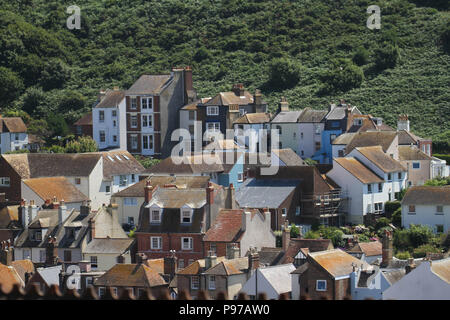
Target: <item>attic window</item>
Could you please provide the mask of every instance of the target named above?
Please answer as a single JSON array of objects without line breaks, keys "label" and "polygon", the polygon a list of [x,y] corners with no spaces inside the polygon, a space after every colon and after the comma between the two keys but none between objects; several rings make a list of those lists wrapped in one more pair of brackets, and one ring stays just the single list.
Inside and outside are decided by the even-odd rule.
[{"label": "attic window", "polygon": [[191,223],[192,221],[192,210],[190,209],[182,208],[181,211],[181,223]]},{"label": "attic window", "polygon": [[114,162],[114,159],[110,156],[109,155],[106,157],[109,157],[107,158],[113,162]]},{"label": "attic window", "polygon": [[126,155],[122,155],[126,160],[130,160]]},{"label": "attic window", "polygon": [[122,161],[122,159],[118,156],[120,155],[117,155],[114,157],[120,161]]}]

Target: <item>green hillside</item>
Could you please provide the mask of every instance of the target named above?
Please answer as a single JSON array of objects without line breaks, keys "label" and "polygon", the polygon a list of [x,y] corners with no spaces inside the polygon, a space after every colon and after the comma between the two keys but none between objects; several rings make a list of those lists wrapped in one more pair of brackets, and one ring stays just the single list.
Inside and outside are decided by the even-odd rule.
[{"label": "green hillside", "polygon": [[[30,125],[34,130],[49,135],[63,130],[62,117],[70,124],[91,108],[99,89],[117,85],[126,89],[144,72],[168,72],[172,66],[192,65],[194,73],[195,86],[200,96],[210,96],[221,90],[229,90],[233,83],[241,82],[252,91],[259,87],[273,110],[283,94],[293,107],[326,108],[329,102],[343,98],[363,111],[383,118],[391,125],[395,125],[398,113],[410,113],[412,129],[419,135],[450,143],[450,53],[450,26],[448,1],[415,0],[362,1],[350,0],[160,0],[156,1],[80,0],[75,2],[81,9],[81,30],[66,29],[67,9],[71,2],[35,0],[0,0],[0,106],[5,114],[18,114],[21,109],[32,117]],[[366,26],[368,5],[379,5],[381,9],[381,30],[369,30]]]}]

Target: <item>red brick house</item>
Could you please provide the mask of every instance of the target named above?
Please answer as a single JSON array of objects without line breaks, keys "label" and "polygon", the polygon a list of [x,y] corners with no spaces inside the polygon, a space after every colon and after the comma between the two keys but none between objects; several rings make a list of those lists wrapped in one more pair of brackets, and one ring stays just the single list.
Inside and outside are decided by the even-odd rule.
[{"label": "red brick house", "polygon": [[78,136],[88,136],[93,137],[93,125],[92,112],[90,112],[83,116],[77,121],[74,123],[73,127],[74,133]]},{"label": "red brick house", "polygon": [[140,210],[139,221],[136,233],[138,252],[143,253],[150,259],[162,258],[170,254],[173,249],[178,259],[179,269],[204,257],[203,236],[217,217],[221,208],[237,208],[234,199],[234,187],[227,188],[209,183],[207,188],[192,188],[180,189],[170,186],[153,188],[149,180],[145,189],[145,200]]}]

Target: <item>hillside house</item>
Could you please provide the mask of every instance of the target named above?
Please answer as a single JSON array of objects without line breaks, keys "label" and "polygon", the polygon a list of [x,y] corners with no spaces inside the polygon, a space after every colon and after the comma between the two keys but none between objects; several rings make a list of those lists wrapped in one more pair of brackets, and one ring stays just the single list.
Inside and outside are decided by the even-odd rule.
[{"label": "hillside house", "polygon": [[25,149],[28,143],[28,139],[27,128],[21,117],[4,117],[6,118],[0,116],[0,155],[10,151],[14,151],[18,150]]}]

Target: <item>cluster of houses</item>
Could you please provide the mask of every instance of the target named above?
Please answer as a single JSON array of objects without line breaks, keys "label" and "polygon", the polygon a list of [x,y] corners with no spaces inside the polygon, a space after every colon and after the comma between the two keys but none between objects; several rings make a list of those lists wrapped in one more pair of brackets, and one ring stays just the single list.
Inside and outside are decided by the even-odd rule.
[{"label": "cluster of houses", "polygon": [[[203,290],[213,297],[224,291],[231,300],[242,292],[255,299],[262,291],[271,299],[287,292],[295,300],[305,295],[313,299],[375,298],[382,299],[450,298],[450,260],[446,254],[429,255],[424,259],[399,260],[394,257],[392,234],[386,233],[382,241],[361,242],[355,237],[343,248],[335,248],[329,239],[305,239],[304,235],[313,225],[340,226],[347,224],[369,224],[385,214],[385,202],[397,200],[403,190],[408,189],[402,201],[402,227],[408,228],[412,224],[429,225],[435,233],[448,233],[450,224],[450,188],[422,186],[426,180],[449,175],[445,161],[432,156],[431,141],[418,137],[410,132],[408,115],[399,115],[397,130],[385,125],[382,119],[366,115],[343,101],[324,110],[304,109],[290,111],[288,102],[282,97],[276,114],[270,114],[259,90],[252,94],[240,84],[211,98],[198,98],[193,87],[192,70],[188,67],[175,69],[168,75],[143,75],[127,90],[102,90],[93,111],[75,123],[75,134],[92,136],[99,146],[99,152],[76,154],[28,153],[0,155],[0,269],[0,283],[5,289],[17,284],[26,287],[37,283],[44,291],[55,283],[63,289],[76,289],[81,292],[93,285],[101,297],[110,286],[119,294],[121,290],[131,289],[136,296],[149,289],[155,294],[164,288],[175,298],[183,290],[195,297]],[[0,118],[2,151],[24,148],[28,143],[25,124],[14,124],[7,118]],[[245,136],[206,139],[198,146],[197,137],[206,133],[226,133],[227,129],[255,131],[256,145]],[[172,140],[172,133],[179,128],[187,129],[191,137],[183,142],[195,152],[173,155],[172,150],[178,142]],[[160,158],[159,163],[145,170],[134,155]],[[270,133],[261,135],[264,129],[278,130],[279,146],[264,149],[264,144],[270,145]],[[300,237],[291,238],[291,223],[299,227]],[[24,132],[24,144],[14,142],[19,130]],[[275,163],[278,169],[269,175],[263,171]],[[213,161],[217,157],[227,160],[221,162]],[[307,158],[315,160],[314,166]]]}]

